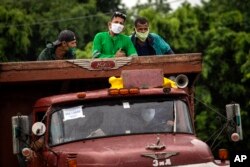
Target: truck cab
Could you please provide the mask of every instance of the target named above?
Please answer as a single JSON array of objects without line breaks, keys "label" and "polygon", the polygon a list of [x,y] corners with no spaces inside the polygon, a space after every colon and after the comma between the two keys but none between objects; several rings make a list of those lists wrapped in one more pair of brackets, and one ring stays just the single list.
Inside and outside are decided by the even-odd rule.
[{"label": "truck cab", "polygon": [[46,131],[44,135],[44,148],[42,148],[43,157],[47,159],[46,164],[43,160],[39,163],[40,157],[33,157],[39,164],[45,163],[43,166],[62,166],[66,163],[70,164],[72,161],[78,166],[92,166],[94,165],[107,166],[181,166],[191,164],[198,166],[213,164],[213,157],[207,145],[195,137],[194,129],[190,114],[190,106],[186,92],[178,89],[171,89],[167,91],[162,88],[153,88],[149,89],[140,89],[137,93],[117,95],[110,95],[108,89],[88,92],[49,97],[41,99],[36,103],[35,108],[43,107],[44,104],[49,105],[46,111]]}]

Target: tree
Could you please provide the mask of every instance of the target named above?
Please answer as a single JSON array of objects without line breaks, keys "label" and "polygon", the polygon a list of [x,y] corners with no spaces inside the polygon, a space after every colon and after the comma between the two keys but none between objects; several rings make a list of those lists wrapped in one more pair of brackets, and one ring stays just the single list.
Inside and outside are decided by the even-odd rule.
[{"label": "tree", "polygon": [[0,6],[0,57],[0,61],[6,61],[10,59],[24,59],[23,55],[27,53],[29,48],[31,45],[31,43],[29,39],[32,34],[32,32],[30,24],[32,24],[33,20],[33,18],[28,15],[26,15],[26,12],[20,9],[14,9],[6,7]]},{"label": "tree", "polygon": [[[209,106],[214,105],[214,112],[208,112],[208,110],[199,104],[198,107],[197,124],[198,134],[204,139],[208,139],[211,134],[206,132],[207,126],[213,133],[226,121],[223,117],[225,114],[225,104],[230,103],[233,101],[241,104],[244,135],[249,137],[249,132],[244,130],[244,127],[249,127],[249,121],[247,121],[247,112],[250,108],[250,101],[248,97],[249,91],[249,77],[250,73],[249,60],[250,37],[249,30],[249,12],[247,6],[249,7],[249,2],[241,3],[237,1],[221,0],[223,1],[212,0],[196,11],[199,18],[206,18],[204,19],[200,19],[200,27],[202,31],[203,37],[201,45],[204,55],[204,63],[202,75],[199,81],[199,85],[197,88],[197,94],[198,99],[201,99],[206,102]],[[249,143],[246,138],[241,142],[234,146],[234,149],[239,149],[250,148]],[[221,144],[223,146],[231,145],[228,140],[224,140]],[[218,117],[213,113],[217,112],[220,116]],[[217,124],[214,120],[219,120]],[[225,135],[229,135],[226,132]],[[212,126],[213,124],[217,126]]]},{"label": "tree", "polygon": [[39,54],[45,47],[46,43],[55,41],[60,31],[64,29],[69,29],[75,32],[78,40],[78,53],[84,57],[91,57],[88,55],[83,55],[90,52],[83,51],[86,47],[89,48],[95,34],[100,31],[107,31],[107,24],[114,10],[123,10],[124,6],[120,2],[120,0],[110,1],[88,0],[73,0],[69,1],[65,0],[41,1],[27,1],[3,0],[0,5],[0,47],[0,61],[18,61],[35,60]]}]

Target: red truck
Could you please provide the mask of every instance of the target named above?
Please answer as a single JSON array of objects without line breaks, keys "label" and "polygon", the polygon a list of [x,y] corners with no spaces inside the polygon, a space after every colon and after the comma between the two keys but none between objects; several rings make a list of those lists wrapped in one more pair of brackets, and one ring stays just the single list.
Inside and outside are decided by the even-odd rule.
[{"label": "red truck", "polygon": [[[202,69],[202,59],[200,53],[171,56],[126,58],[109,59],[69,60],[62,63],[56,79],[64,81],[63,88],[64,92],[58,94],[37,99],[30,114],[13,116],[12,120],[13,140],[13,152],[17,155],[20,166],[37,167],[72,167],[81,166],[85,167],[96,166],[109,167],[113,166],[126,167],[141,166],[145,167],[170,166],[195,167],[216,166],[230,166],[225,160],[227,152],[222,152],[221,161],[215,161],[211,151],[207,144],[196,137],[194,126],[194,84]],[[228,122],[233,121],[238,123],[234,128],[232,135],[236,141],[242,139],[242,135],[240,123],[239,104],[228,104],[227,109]],[[44,80],[40,74],[31,82]],[[73,86],[69,82],[75,79]],[[80,83],[79,78],[85,81]],[[64,71],[66,67],[70,71]]]}]

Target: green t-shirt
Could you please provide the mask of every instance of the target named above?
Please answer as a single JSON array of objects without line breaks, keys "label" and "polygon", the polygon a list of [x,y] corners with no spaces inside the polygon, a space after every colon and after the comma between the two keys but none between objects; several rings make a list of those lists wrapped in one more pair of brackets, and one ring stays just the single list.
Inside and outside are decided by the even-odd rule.
[{"label": "green t-shirt", "polygon": [[97,34],[96,35],[93,42],[92,55],[95,58],[111,58],[115,57],[116,52],[120,49],[124,52],[125,52],[126,56],[137,56],[137,53],[135,48],[130,38],[131,37],[125,36],[127,35],[120,34],[113,36],[110,35],[109,32],[101,32]]}]

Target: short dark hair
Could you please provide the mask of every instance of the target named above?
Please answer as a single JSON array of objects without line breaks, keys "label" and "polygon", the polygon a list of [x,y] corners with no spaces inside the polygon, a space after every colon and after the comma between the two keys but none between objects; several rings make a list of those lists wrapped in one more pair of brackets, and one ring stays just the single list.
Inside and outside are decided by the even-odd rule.
[{"label": "short dark hair", "polygon": [[114,12],[111,18],[112,21],[114,17],[119,17],[124,19],[125,22],[127,15],[121,12],[117,11],[115,12]]},{"label": "short dark hair", "polygon": [[139,17],[135,20],[134,25],[136,27],[138,23],[143,24],[149,23],[148,22],[148,20],[144,17]]}]

